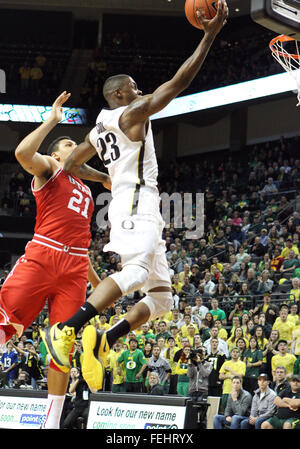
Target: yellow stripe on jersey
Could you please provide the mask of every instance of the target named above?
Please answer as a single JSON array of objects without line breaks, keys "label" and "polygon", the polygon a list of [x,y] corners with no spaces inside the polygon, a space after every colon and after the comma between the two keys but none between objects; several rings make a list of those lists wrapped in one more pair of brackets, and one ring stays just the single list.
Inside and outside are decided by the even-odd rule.
[{"label": "yellow stripe on jersey", "polygon": [[145,145],[144,140],[139,150],[137,161],[137,177],[138,181],[136,184],[134,189],[132,202],[131,209],[131,215],[136,214],[137,212],[138,205],[139,199],[140,186],[145,184],[145,182],[143,178],[143,162],[145,150]]}]

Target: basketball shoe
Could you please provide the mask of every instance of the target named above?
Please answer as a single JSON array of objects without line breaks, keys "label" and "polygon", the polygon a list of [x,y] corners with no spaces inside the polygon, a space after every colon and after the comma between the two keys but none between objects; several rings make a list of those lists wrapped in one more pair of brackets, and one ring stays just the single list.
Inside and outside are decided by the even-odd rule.
[{"label": "basketball shoe", "polygon": [[74,328],[64,326],[62,330],[58,328],[59,323],[57,323],[52,326],[40,330],[40,334],[45,346],[53,361],[60,370],[64,372],[68,372],[71,367],[70,364],[70,355],[72,351],[75,341],[75,335]]},{"label": "basketball shoe", "polygon": [[101,390],[103,386],[103,382],[107,356],[110,350],[105,332],[97,330],[93,325],[89,325],[84,328],[82,335],[83,356],[82,363],[82,374],[89,387],[96,390]]}]

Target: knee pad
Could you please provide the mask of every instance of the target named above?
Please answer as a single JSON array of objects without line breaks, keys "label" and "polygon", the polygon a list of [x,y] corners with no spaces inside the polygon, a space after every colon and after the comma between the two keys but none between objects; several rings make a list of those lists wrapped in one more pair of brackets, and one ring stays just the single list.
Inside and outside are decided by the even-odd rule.
[{"label": "knee pad", "polygon": [[138,265],[125,265],[122,270],[122,271],[114,273],[110,276],[117,284],[124,295],[128,294],[140,289],[144,284],[148,278],[148,271],[144,268]]},{"label": "knee pad", "polygon": [[171,292],[166,291],[156,292],[148,292],[147,296],[141,299],[141,303],[142,302],[146,304],[150,311],[150,315],[149,320],[153,320],[159,317],[163,316],[171,310],[173,306],[173,297]]}]

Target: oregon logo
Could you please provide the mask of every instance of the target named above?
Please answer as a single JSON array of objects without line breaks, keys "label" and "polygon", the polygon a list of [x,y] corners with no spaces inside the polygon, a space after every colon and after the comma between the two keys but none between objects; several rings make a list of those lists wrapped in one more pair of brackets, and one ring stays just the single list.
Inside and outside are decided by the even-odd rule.
[{"label": "oregon logo", "polygon": [[130,369],[131,370],[135,368],[136,366],[136,362],[134,361],[128,361],[126,365],[127,369]]}]

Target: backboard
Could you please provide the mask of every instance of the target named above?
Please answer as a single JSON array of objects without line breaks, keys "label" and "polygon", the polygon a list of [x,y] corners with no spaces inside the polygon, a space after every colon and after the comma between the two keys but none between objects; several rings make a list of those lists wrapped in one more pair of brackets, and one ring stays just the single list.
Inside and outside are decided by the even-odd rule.
[{"label": "backboard", "polygon": [[278,34],[282,34],[290,36],[300,41],[300,0],[251,0],[251,16],[254,21]]}]

